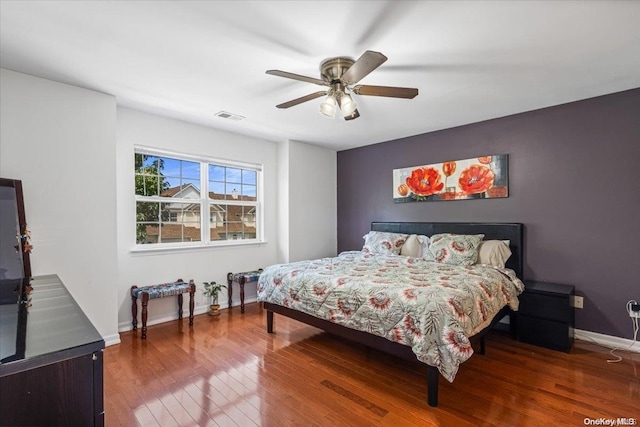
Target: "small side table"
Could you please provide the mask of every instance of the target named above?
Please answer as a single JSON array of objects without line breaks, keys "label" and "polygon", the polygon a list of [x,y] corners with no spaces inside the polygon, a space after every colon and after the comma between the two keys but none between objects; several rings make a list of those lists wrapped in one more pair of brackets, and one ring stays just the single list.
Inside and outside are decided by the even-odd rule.
[{"label": "small side table", "polygon": [[571,298],[575,293],[575,286],[563,284],[525,280],[525,292],[519,297],[520,303],[517,319],[518,340],[532,344],[560,351],[569,352],[574,341],[574,309],[571,305]]},{"label": "small side table", "polygon": [[240,291],[241,309],[241,313],[244,313],[245,309],[244,298],[245,297],[244,288],[245,283],[249,282],[258,281],[259,277],[263,270],[259,268],[258,270],[245,272],[235,273],[230,272],[227,274],[228,288],[228,305],[231,309],[232,297],[232,285],[235,280],[239,285]]}]

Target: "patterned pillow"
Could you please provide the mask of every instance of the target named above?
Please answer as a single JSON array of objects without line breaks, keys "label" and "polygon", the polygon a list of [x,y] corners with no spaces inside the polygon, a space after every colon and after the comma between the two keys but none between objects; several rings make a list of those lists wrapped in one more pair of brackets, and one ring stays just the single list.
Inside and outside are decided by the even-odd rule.
[{"label": "patterned pillow", "polygon": [[362,251],[366,253],[388,255],[398,255],[408,236],[407,234],[392,233],[372,231],[363,236],[365,242]]},{"label": "patterned pillow", "polygon": [[473,235],[462,235],[445,233],[431,236],[428,253],[425,259],[441,263],[467,266],[475,264],[478,256],[478,248],[484,236],[483,234]]}]

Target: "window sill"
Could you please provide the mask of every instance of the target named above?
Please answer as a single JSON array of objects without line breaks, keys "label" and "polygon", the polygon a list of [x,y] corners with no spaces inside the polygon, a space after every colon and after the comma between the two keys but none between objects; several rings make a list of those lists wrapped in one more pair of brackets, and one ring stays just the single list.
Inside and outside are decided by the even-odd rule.
[{"label": "window sill", "polygon": [[135,255],[139,255],[165,253],[181,253],[204,250],[209,250],[222,249],[231,247],[252,246],[261,246],[266,244],[269,242],[254,240],[249,241],[235,240],[218,242],[214,244],[199,244],[177,245],[172,245],[168,244],[164,245],[151,244],[147,245],[137,245],[130,250],[129,253]]}]

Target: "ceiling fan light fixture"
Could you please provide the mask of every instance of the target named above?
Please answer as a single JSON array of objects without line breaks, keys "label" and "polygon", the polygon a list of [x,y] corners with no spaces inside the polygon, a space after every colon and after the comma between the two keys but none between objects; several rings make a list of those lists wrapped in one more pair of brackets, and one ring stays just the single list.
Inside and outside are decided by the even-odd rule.
[{"label": "ceiling fan light fixture", "polygon": [[333,119],[334,117],[337,105],[336,101],[333,95],[328,95],[326,99],[320,104],[320,112],[324,115],[328,117]]},{"label": "ceiling fan light fixture", "polygon": [[355,103],[349,94],[344,93],[340,98],[340,106],[341,112],[343,117],[347,117],[353,115],[357,107],[356,101]]},{"label": "ceiling fan light fixture", "polygon": [[274,69],[265,71],[268,74],[314,84],[327,88],[275,106],[280,109],[286,109],[320,97],[327,96],[320,106],[320,112],[327,117],[334,118],[336,109],[340,108],[341,114],[345,120],[352,120],[360,117],[356,104],[349,93],[359,95],[411,99],[418,95],[418,89],[405,87],[361,85],[357,83],[375,70],[387,60],[386,56],[379,52],[367,50],[355,62],[352,58],[344,57],[335,57],[324,60],[320,65],[321,78],[320,79]]}]

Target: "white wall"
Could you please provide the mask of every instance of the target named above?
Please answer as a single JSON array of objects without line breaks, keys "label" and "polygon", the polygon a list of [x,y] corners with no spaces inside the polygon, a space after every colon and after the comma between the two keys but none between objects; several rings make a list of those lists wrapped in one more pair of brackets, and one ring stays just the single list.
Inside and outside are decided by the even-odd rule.
[{"label": "white wall", "polygon": [[283,263],[288,262],[289,258],[289,159],[290,141],[285,141],[278,144],[278,235],[277,243],[278,251],[278,262]]},{"label": "white wall", "polygon": [[[226,282],[226,272],[236,272],[283,262],[334,255],[336,250],[336,153],[300,142],[274,143],[118,107],[112,96],[2,69],[0,84],[0,176],[23,180],[28,225],[33,234],[32,268],[35,275],[57,273],[108,343],[119,343],[117,331],[129,329],[131,324],[130,286],[152,284],[183,278],[195,280],[198,287],[196,313],[203,313],[207,309],[201,290],[203,281]],[[136,253],[131,251],[135,244],[135,215],[133,165],[134,144],[182,152],[264,164],[264,209],[265,243],[248,246],[235,246],[183,251]],[[149,315],[149,324],[177,318],[176,302],[174,297],[153,301]],[[246,285],[246,302],[255,300],[255,285]],[[235,284],[233,306],[239,303],[239,291]],[[225,292],[219,300],[226,307]]]},{"label": "white wall", "polygon": [[337,152],[295,141],[291,141],[288,145],[288,175],[286,183],[288,187],[288,239],[289,243],[288,252],[288,262],[332,256],[336,256],[337,246]]},{"label": "white wall", "polygon": [[[207,310],[206,302],[202,294],[202,281],[212,281],[226,283],[226,272],[246,271],[278,263],[277,234],[278,190],[278,144],[250,137],[243,136],[123,108],[118,108],[117,123],[118,262],[119,278],[118,307],[119,328],[123,330],[131,327],[131,306],[129,290],[132,285],[146,285],[172,281],[178,278],[195,280],[198,291],[196,297],[196,312],[201,313]],[[264,223],[266,243],[247,246],[236,246],[148,253],[131,252],[135,245],[134,156],[134,145],[141,145],[180,152],[264,164]],[[150,303],[149,324],[177,317],[176,298],[165,298]],[[256,293],[255,284],[245,285],[245,302],[255,301]],[[239,304],[239,291],[236,283],[233,295],[233,305]],[[227,294],[224,290],[220,297],[220,303],[223,308],[227,306]],[[185,303],[185,314],[188,307]]]},{"label": "white wall", "polygon": [[33,275],[57,273],[84,311],[108,342],[118,341],[117,328],[117,289],[118,279],[116,249],[116,186],[115,136],[116,122],[116,100],[111,96],[3,69],[0,72],[0,176],[22,180],[27,222],[32,234],[33,251],[31,257]]}]

